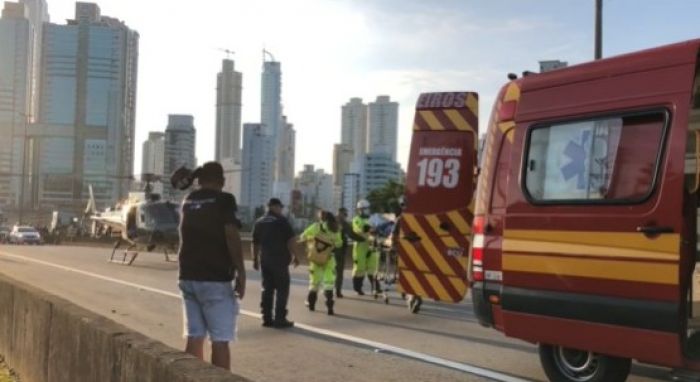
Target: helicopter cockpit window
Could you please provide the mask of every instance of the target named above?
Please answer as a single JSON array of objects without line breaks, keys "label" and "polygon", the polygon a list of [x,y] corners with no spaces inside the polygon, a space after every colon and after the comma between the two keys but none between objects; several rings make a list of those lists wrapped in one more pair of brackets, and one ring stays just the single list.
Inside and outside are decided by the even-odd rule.
[{"label": "helicopter cockpit window", "polygon": [[178,225],[178,216],[176,210],[170,208],[168,204],[163,204],[159,203],[157,204],[150,204],[143,207],[144,212],[145,214],[146,224],[150,226],[153,225]]}]

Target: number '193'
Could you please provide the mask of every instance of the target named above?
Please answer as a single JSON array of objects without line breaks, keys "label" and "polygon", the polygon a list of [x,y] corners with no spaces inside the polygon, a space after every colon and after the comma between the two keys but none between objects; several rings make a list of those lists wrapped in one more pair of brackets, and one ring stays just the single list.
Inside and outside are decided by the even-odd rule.
[{"label": "number '193'", "polygon": [[422,187],[427,186],[433,188],[441,187],[450,188],[455,188],[459,182],[459,175],[460,163],[458,159],[452,158],[444,160],[441,158],[425,158],[418,162],[419,171],[418,186]]}]

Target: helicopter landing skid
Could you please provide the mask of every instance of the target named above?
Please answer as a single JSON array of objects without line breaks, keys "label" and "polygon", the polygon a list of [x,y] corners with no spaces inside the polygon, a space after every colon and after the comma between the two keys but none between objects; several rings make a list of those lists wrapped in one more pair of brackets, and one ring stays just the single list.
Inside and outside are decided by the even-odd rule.
[{"label": "helicopter landing skid", "polygon": [[165,261],[167,262],[171,262],[175,263],[179,261],[178,260],[177,258],[173,259],[171,259],[167,250],[164,251]]},{"label": "helicopter landing skid", "polygon": [[135,260],[138,256],[140,252],[134,251],[129,251],[137,245],[131,243],[124,252],[123,257],[120,259],[115,257],[116,252],[118,248],[119,248],[121,244],[121,240],[116,243],[114,247],[111,255],[108,261],[112,263],[123,265],[128,265],[128,266],[132,265]]}]

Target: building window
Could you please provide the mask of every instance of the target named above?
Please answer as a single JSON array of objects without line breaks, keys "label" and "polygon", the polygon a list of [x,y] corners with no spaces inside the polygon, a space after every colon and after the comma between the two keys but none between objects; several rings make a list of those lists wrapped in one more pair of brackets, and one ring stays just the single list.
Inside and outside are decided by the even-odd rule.
[{"label": "building window", "polygon": [[530,130],[527,142],[527,154],[524,171],[525,189],[532,202],[556,203],[567,202],[600,203],[612,202],[633,203],[642,201],[650,195],[657,175],[664,133],[668,118],[667,112],[657,111],[538,126]]}]

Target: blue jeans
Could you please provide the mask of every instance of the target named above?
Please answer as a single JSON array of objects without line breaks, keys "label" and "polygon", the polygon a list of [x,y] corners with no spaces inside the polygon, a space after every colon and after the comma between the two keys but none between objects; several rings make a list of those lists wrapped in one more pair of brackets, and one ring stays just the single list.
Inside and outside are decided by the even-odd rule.
[{"label": "blue jeans", "polygon": [[203,338],[208,335],[212,342],[228,342],[235,341],[237,329],[237,320],[240,308],[238,299],[236,296],[231,282],[220,282],[181,280],[177,284],[182,292],[184,317],[184,337]]}]

